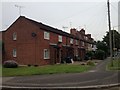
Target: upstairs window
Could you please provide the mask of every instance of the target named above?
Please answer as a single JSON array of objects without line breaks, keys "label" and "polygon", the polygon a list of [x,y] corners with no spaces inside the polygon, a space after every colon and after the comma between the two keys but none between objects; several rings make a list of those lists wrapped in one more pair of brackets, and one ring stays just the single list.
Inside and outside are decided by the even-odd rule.
[{"label": "upstairs window", "polygon": [[17,40],[17,33],[15,31],[13,34],[13,40]]},{"label": "upstairs window", "polygon": [[50,38],[49,32],[46,32],[45,30],[44,35],[44,39],[45,39],[49,40]]},{"label": "upstairs window", "polygon": [[49,59],[50,58],[50,54],[48,49],[44,49],[44,59]]},{"label": "upstairs window", "polygon": [[78,40],[76,40],[76,45],[78,45]]},{"label": "upstairs window", "polygon": [[16,49],[13,49],[13,57],[17,57],[17,53]]},{"label": "upstairs window", "polygon": [[86,37],[86,40],[88,40],[88,37]]},{"label": "upstairs window", "polygon": [[73,44],[73,39],[71,37],[70,42],[70,44]]},{"label": "upstairs window", "polygon": [[82,46],[85,46],[85,44],[86,43],[82,42]]},{"label": "upstairs window", "polygon": [[58,37],[58,41],[61,42],[62,42],[62,36],[60,34]]}]

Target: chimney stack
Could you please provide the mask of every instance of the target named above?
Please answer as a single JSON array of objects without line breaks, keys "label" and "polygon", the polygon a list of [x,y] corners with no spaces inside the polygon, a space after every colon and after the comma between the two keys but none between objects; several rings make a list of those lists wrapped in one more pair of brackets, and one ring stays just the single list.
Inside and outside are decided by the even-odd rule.
[{"label": "chimney stack", "polygon": [[77,31],[75,28],[71,28],[70,30],[70,34],[75,35],[76,35]]}]

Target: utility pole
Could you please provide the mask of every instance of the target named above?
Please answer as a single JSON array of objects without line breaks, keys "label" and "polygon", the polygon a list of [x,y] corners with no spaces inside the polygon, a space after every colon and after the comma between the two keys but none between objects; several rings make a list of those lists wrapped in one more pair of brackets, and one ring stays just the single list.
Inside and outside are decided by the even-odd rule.
[{"label": "utility pole", "polygon": [[111,30],[111,26],[110,13],[110,5],[109,0],[107,1],[108,11],[108,18],[109,30],[109,38],[110,50],[110,56],[111,62],[111,66],[113,66],[113,56],[112,58],[113,54],[112,41],[112,35]]},{"label": "utility pole", "polygon": [[16,5],[14,6],[17,7],[19,10],[19,14],[21,17],[21,10],[23,7],[24,6]]},{"label": "utility pole", "polygon": [[113,53],[115,59],[115,31],[113,26]]}]

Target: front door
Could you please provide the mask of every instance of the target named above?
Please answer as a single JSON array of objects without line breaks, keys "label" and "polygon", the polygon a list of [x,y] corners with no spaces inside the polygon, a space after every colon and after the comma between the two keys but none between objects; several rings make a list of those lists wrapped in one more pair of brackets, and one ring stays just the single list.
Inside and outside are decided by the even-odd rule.
[{"label": "front door", "polygon": [[59,48],[51,46],[50,51],[51,63],[52,64],[60,63],[61,54],[61,50]]}]

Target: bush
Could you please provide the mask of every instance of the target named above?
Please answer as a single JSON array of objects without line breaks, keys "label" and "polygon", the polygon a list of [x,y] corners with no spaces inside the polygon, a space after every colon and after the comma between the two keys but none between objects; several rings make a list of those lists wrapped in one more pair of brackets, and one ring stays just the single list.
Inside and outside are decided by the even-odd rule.
[{"label": "bush", "polygon": [[28,64],[28,68],[29,67],[32,65]]},{"label": "bush", "polygon": [[84,60],[89,60],[89,59],[88,55],[85,55]]},{"label": "bush", "polygon": [[74,56],[74,61],[81,61],[81,60],[80,56]]},{"label": "bush", "polygon": [[38,65],[33,65],[36,67],[38,67]]},{"label": "bush", "polygon": [[85,60],[92,60],[92,59],[94,55],[93,51],[88,51],[85,56]]},{"label": "bush", "polygon": [[3,67],[8,68],[17,68],[18,67],[18,63],[13,60],[7,60],[9,61],[6,61],[3,63]]},{"label": "bush", "polygon": [[87,65],[94,66],[95,66],[95,63],[90,60],[88,60],[87,63]]},{"label": "bush", "polygon": [[81,65],[86,65],[86,63],[81,63]]},{"label": "bush", "polygon": [[105,52],[102,50],[97,50],[95,54],[95,56],[96,58],[101,60],[105,59]]}]

